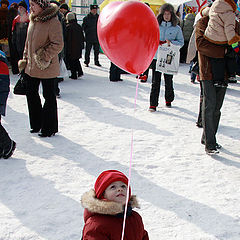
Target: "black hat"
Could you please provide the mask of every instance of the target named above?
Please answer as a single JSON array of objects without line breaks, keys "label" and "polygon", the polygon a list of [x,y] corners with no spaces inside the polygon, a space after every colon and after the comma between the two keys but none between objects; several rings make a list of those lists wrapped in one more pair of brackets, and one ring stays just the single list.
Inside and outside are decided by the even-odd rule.
[{"label": "black hat", "polygon": [[96,4],[91,4],[90,6],[90,10],[94,9],[98,9],[98,5]]},{"label": "black hat", "polygon": [[69,8],[67,4],[66,3],[62,3],[59,8],[62,9],[68,10],[69,12]]},{"label": "black hat", "polygon": [[18,7],[21,6],[25,8],[27,11],[28,6],[27,8],[27,5],[25,1],[20,1],[18,5]]}]

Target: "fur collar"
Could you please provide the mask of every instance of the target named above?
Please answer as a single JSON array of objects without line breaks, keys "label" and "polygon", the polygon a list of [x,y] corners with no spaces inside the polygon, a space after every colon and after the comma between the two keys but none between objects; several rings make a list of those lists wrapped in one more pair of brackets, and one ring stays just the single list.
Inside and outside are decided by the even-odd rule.
[{"label": "fur collar", "polygon": [[227,2],[232,8],[234,12],[237,10],[237,6],[235,2],[233,1],[235,0],[225,0],[225,2]]},{"label": "fur collar", "polygon": [[[93,213],[104,214],[111,215],[115,215],[119,213],[123,212],[123,208],[121,204],[116,202],[111,201],[101,200],[96,198],[96,194],[94,190],[92,188],[91,190],[83,194],[81,199],[81,203],[84,208]],[[137,200],[135,195],[132,195],[129,203],[130,204],[132,208],[140,208]]]},{"label": "fur collar", "polygon": [[50,6],[41,12],[39,15],[35,16],[31,13],[29,19],[30,17],[30,21],[41,22],[46,22],[51,19],[53,18],[57,15],[59,8],[56,4],[50,4]]}]

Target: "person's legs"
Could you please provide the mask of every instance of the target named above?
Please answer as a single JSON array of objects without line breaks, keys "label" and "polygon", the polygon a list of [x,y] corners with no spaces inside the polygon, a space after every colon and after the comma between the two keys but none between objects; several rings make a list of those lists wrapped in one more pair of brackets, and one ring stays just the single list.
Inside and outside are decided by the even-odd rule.
[{"label": "person's legs", "polygon": [[161,80],[161,72],[156,71],[155,74],[155,75],[152,81],[150,97],[150,107],[153,106],[151,107],[156,107],[158,106],[158,102],[160,90]]},{"label": "person's legs", "polygon": [[92,46],[92,43],[86,42],[85,57],[85,61],[84,62],[88,67],[88,65],[90,61],[90,54]]},{"label": "person's legs", "polygon": [[110,70],[109,73],[109,77],[110,81],[114,81],[115,83],[115,81],[119,81],[120,77],[120,72],[118,67],[111,62]]},{"label": "person's legs", "polygon": [[202,81],[203,93],[202,116],[203,130],[202,138],[201,142],[204,144],[206,149],[216,149],[216,136],[215,138],[216,131],[216,127],[215,118],[216,120],[215,111],[217,102],[216,101],[216,88],[212,80],[204,80]]},{"label": "person's legs", "polygon": [[11,140],[7,132],[1,124],[1,114],[0,117],[0,158],[4,157],[3,158],[5,159],[10,158],[13,153],[14,149],[15,151],[16,143],[12,140]]},{"label": "person's legs", "polygon": [[174,96],[173,81],[173,75],[168,74],[164,74],[165,84],[165,96],[166,104],[168,107],[173,100],[174,100]]},{"label": "person's legs", "polygon": [[70,60],[69,58],[69,63],[71,74],[70,78],[75,79],[77,79],[77,70],[76,61],[73,59]]},{"label": "person's legs", "polygon": [[79,59],[74,60],[76,61],[75,66],[76,64],[77,76],[80,77],[83,75],[83,71],[81,66],[80,61]]},{"label": "person's legs", "polygon": [[202,126],[202,109],[203,95],[202,81],[200,81],[200,96],[199,111],[198,118],[196,124],[197,127],[201,128]]},{"label": "person's legs", "polygon": [[58,133],[58,125],[57,108],[57,104],[56,97],[54,93],[54,84],[55,78],[51,78],[53,79],[41,79],[43,90],[43,96],[45,100],[45,102],[43,106],[42,115],[42,126],[41,133],[48,135],[51,135],[56,133],[57,131]]},{"label": "person's legs", "polygon": [[30,126],[32,130],[38,131],[41,129],[42,123],[42,108],[41,101],[38,90],[39,90],[39,88],[40,80],[36,78],[33,78],[25,74],[24,78],[26,81],[26,95],[27,99],[28,107],[29,114]]},{"label": "person's legs", "polygon": [[95,65],[100,66],[101,66],[99,62],[99,54],[100,46],[98,42],[93,44],[94,52],[94,59]]}]

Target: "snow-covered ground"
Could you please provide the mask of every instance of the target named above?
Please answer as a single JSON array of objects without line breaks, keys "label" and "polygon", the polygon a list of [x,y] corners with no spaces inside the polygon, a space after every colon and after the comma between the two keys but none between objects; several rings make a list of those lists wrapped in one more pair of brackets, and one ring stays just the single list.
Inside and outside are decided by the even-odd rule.
[{"label": "snow-covered ground", "polygon": [[[140,212],[151,240],[240,240],[240,125],[239,127],[240,83],[230,85],[226,93],[218,135],[218,142],[223,145],[219,155],[212,157],[205,154],[204,146],[200,144],[201,130],[194,125],[198,115],[199,97],[199,84],[191,84],[187,65],[180,65],[179,74],[174,77],[175,99],[172,108],[166,108],[164,100],[164,87],[162,87],[158,112],[148,113],[151,76],[147,83],[139,83],[136,110],[134,110],[134,105],[137,81],[133,75],[122,75],[124,82],[110,82],[108,78],[109,60],[102,54],[99,59],[103,67],[95,67],[92,58],[89,68],[83,67],[84,75],[81,79],[73,80],[67,78],[60,85],[62,98],[58,99],[59,133],[53,138],[39,138],[37,134],[30,133],[26,101],[25,96],[9,95],[7,111],[3,124],[17,144],[17,148],[11,159],[0,161],[0,240],[80,240],[83,224],[83,211],[80,200],[83,193],[93,187],[94,181],[101,171],[108,169],[117,169],[128,175],[131,149],[131,138],[133,132],[133,150],[131,183],[133,193],[138,196],[141,206]],[[11,76],[11,91],[17,80],[17,76]]]}]

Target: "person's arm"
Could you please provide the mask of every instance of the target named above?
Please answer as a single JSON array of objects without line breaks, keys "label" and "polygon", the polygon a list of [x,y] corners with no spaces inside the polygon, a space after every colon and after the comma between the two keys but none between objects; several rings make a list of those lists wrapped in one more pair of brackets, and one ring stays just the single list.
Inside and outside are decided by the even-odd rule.
[{"label": "person's arm", "polygon": [[50,64],[52,59],[62,51],[64,43],[63,44],[63,39],[62,28],[60,22],[59,23],[58,19],[54,19],[54,21],[50,24],[49,31],[49,43],[47,43],[47,45],[42,47],[36,51],[33,55],[35,61],[39,68],[43,70],[47,68]]},{"label": "person's arm", "polygon": [[175,26],[177,27],[177,34],[175,40],[171,41],[172,44],[177,45],[181,47],[184,45],[184,39],[182,31],[180,27],[179,26]]},{"label": "person's arm", "polygon": [[83,232],[82,240],[109,240],[109,238],[106,233],[103,229],[101,225],[102,224],[96,223],[98,222],[90,221],[92,222],[87,222],[84,227]]}]

